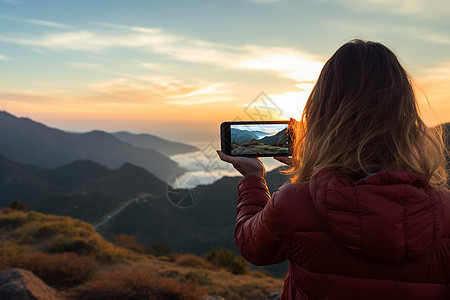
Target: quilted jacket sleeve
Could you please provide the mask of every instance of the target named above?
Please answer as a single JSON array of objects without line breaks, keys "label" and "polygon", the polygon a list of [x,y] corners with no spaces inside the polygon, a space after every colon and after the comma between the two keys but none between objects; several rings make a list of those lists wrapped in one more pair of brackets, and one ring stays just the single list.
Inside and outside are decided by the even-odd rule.
[{"label": "quilted jacket sleeve", "polygon": [[277,191],[271,197],[264,177],[255,176],[249,176],[241,180],[238,185],[238,192],[237,215],[235,230],[235,240],[243,257],[254,265],[268,265],[278,263],[288,259],[290,233],[284,228],[283,217],[279,211],[277,205]]}]

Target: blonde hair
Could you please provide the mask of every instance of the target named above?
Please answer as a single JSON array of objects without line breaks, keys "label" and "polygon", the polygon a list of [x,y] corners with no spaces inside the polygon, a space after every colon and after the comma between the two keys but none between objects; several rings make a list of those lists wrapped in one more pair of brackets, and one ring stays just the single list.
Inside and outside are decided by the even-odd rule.
[{"label": "blonde hair", "polygon": [[361,178],[384,169],[399,171],[410,171],[424,175],[433,187],[441,187],[446,185],[445,158],[445,148],[442,137],[442,128],[428,128],[420,118],[416,99],[410,77],[402,66],[393,52],[380,43],[360,40],[353,40],[340,47],[326,63],[309,97],[303,112],[302,119],[293,130],[294,136],[294,145],[291,168],[283,173],[291,175],[290,182],[306,181],[325,168],[334,168],[355,178]]}]

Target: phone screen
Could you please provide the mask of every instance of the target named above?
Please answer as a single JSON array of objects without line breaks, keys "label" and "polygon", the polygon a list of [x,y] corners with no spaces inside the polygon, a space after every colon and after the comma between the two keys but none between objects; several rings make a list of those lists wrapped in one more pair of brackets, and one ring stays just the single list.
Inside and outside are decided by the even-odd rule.
[{"label": "phone screen", "polygon": [[270,156],[285,155],[289,154],[290,149],[289,147],[290,143],[288,129],[288,124],[230,124],[230,131],[231,155],[242,156],[255,156],[259,155],[264,156]]}]

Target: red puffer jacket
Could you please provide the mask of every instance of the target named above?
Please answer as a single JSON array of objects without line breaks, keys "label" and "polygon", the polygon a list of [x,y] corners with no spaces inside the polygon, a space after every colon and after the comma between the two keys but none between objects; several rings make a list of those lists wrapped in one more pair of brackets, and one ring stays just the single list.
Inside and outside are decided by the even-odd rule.
[{"label": "red puffer jacket", "polygon": [[267,265],[289,260],[290,266],[285,282],[282,299],[410,299],[449,299],[448,288],[450,281],[450,192],[446,189],[436,190],[431,187],[423,176],[408,172],[397,172],[384,170],[369,177],[356,181],[325,169],[308,182],[301,184],[285,184],[271,198],[264,177],[248,176],[238,183],[238,198],[235,240],[244,258],[256,265]]}]

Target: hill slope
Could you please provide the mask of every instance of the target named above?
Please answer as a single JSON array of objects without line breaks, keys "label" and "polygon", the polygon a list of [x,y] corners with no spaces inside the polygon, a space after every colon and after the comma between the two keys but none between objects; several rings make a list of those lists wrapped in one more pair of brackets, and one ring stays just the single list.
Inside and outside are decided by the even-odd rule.
[{"label": "hill slope", "polygon": [[146,193],[150,195],[158,195],[163,194],[166,188],[166,183],[144,169],[127,163],[112,171],[93,161],[78,161],[53,169],[47,169],[31,165],[23,165],[12,161],[0,156],[0,206],[5,206],[15,199],[19,199],[32,209],[47,213],[71,216],[90,222],[94,222],[102,218],[121,204],[140,193]]},{"label": "hill slope", "polygon": [[31,202],[34,199],[40,198],[48,195],[61,193],[65,190],[59,186],[52,183],[44,178],[29,171],[26,167],[16,163],[0,155],[0,206],[4,206],[15,199],[19,199],[27,203]]}]

